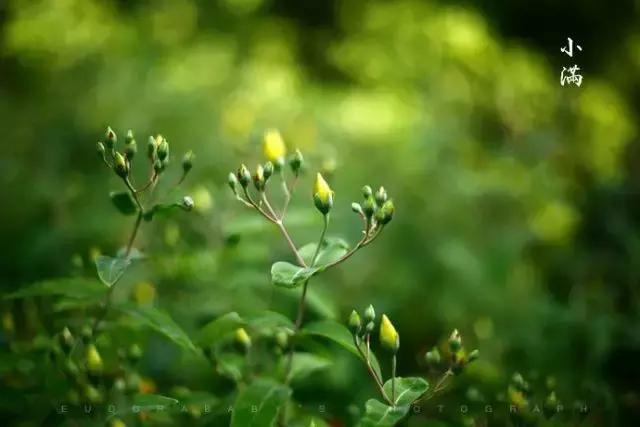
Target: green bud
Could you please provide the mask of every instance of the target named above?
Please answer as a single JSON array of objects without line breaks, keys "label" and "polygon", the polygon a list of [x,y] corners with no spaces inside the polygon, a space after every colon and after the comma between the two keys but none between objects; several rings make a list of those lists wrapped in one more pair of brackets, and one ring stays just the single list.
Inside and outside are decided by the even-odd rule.
[{"label": "green bud", "polygon": [[96,148],[98,155],[100,158],[104,158],[105,156],[106,150],[104,145],[102,142],[98,142]]},{"label": "green bud", "polygon": [[351,205],[351,208],[353,212],[358,214],[360,215],[364,215],[364,213],[361,205],[358,203],[353,202]]},{"label": "green bud", "polygon": [[194,206],[194,202],[191,196],[184,196],[182,202],[182,208],[187,211],[191,211],[192,210]]},{"label": "green bud", "polygon": [[133,132],[130,128],[127,132],[127,133],[124,140],[125,145],[132,143],[134,141],[134,137]]},{"label": "green bud", "polygon": [[106,147],[110,150],[113,150],[117,141],[117,136],[115,132],[110,128],[112,127],[108,127],[106,132],[105,135],[105,143]]},{"label": "green bud", "polygon": [[276,332],[275,337],[276,342],[280,348],[285,349],[288,345],[289,334],[284,330],[280,330]]},{"label": "green bud", "polygon": [[450,336],[448,342],[450,351],[455,354],[456,353],[461,349],[462,345],[462,340],[460,335],[457,329],[455,329]]},{"label": "green bud", "polygon": [[350,315],[348,323],[348,326],[351,331],[354,335],[358,334],[362,326],[360,317],[358,313],[354,310],[353,310]]},{"label": "green bud", "polygon": [[88,325],[84,325],[81,329],[80,333],[83,343],[87,344],[91,341],[93,332],[91,327]]},{"label": "green bud", "polygon": [[261,192],[264,191],[265,187],[266,180],[264,174],[264,169],[262,165],[258,165],[256,169],[256,171],[253,177],[253,182],[255,187],[257,191]]},{"label": "green bud", "polygon": [[365,309],[364,314],[364,318],[365,322],[373,322],[375,319],[375,311],[374,307],[371,304]]},{"label": "green bud", "polygon": [[299,173],[303,164],[304,160],[303,156],[300,150],[296,149],[295,153],[291,155],[289,162],[289,164],[294,175],[298,176]]},{"label": "green bud", "polygon": [[126,387],[126,382],[124,378],[120,377],[119,377],[114,380],[113,387],[116,391],[122,392],[125,391]]},{"label": "green bud", "polygon": [[94,375],[100,375],[104,368],[102,359],[94,344],[88,344],[85,350],[85,361],[88,372]]},{"label": "green bud", "polygon": [[122,178],[126,178],[128,174],[129,169],[125,159],[119,152],[116,152],[114,158],[114,170],[116,174]]},{"label": "green bud", "polygon": [[327,215],[331,209],[333,205],[333,196],[329,195],[326,200],[326,202],[322,200],[321,196],[317,193],[313,195],[313,198],[315,207],[324,215]]},{"label": "green bud", "polygon": [[75,340],[68,327],[66,327],[59,333],[58,338],[59,342],[63,350],[67,353],[70,351],[74,344]]},{"label": "green bud", "polygon": [[83,390],[84,396],[89,403],[94,404],[98,404],[102,403],[103,399],[103,395],[102,394],[98,389],[91,385],[86,385],[84,391]]},{"label": "green bud", "polygon": [[269,180],[269,178],[273,175],[274,169],[273,163],[269,161],[267,161],[264,166],[263,168],[263,172],[265,183]]},{"label": "green bud", "polygon": [[365,332],[366,334],[370,334],[374,331],[375,327],[375,323],[372,321],[371,321],[367,323],[365,327]]},{"label": "green bud", "polygon": [[157,156],[160,161],[164,161],[168,159],[169,153],[169,145],[166,139],[162,138],[161,142],[160,143],[157,148]]},{"label": "green bud", "polygon": [[251,174],[248,169],[243,163],[238,170],[236,175],[238,180],[238,181],[243,188],[246,188],[251,180]]},{"label": "green bud", "polygon": [[135,139],[134,139],[132,130],[129,130],[125,138],[125,149],[124,147],[125,157],[129,160],[130,160],[134,157],[137,152],[137,145]]},{"label": "green bud", "polygon": [[154,163],[154,170],[157,175],[161,174],[164,170],[164,165],[162,161],[158,160],[157,159]]},{"label": "green bud", "polygon": [[238,183],[238,179],[234,173],[230,172],[228,176],[228,185],[232,191],[235,196],[237,192],[236,186],[240,183]]},{"label": "green bud", "polygon": [[363,211],[365,215],[368,219],[371,219],[375,213],[377,209],[376,205],[372,197],[368,197],[364,202],[362,208],[363,206]]},{"label": "green bud", "polygon": [[127,354],[128,359],[133,363],[134,363],[140,360],[143,354],[143,350],[136,342],[129,347]]},{"label": "green bud", "polygon": [[194,156],[193,151],[190,150],[184,154],[182,161],[182,166],[183,172],[185,175],[192,169],[193,165],[193,161],[195,158],[195,154]]},{"label": "green bud", "polygon": [[280,157],[274,160],[274,167],[275,171],[281,171],[285,163],[285,159],[284,157]]},{"label": "green bud", "polygon": [[365,185],[362,189],[363,196],[365,200],[370,198],[371,197],[373,193],[372,189],[369,185]]},{"label": "green bud", "polygon": [[382,206],[387,200],[388,196],[386,190],[381,186],[378,190],[375,195],[375,200],[378,206]]},{"label": "green bud", "polygon": [[379,224],[384,225],[390,222],[393,217],[395,210],[395,208],[392,200],[388,200],[383,204],[381,208],[376,211],[375,216],[376,220]]},{"label": "green bud", "polygon": [[428,364],[432,365],[439,364],[441,361],[441,356],[439,351],[435,346],[433,349],[425,353],[425,360]]},{"label": "green bud", "polygon": [[477,349],[475,349],[469,353],[467,357],[467,364],[472,362],[478,359],[479,357],[479,350]]},{"label": "green bud", "polygon": [[154,162],[156,158],[157,152],[157,146],[155,138],[153,136],[149,136],[148,142],[147,145],[147,155],[150,161]]},{"label": "green bud", "polygon": [[543,407],[543,411],[546,417],[550,418],[558,412],[559,402],[554,391],[552,391],[545,400]]}]

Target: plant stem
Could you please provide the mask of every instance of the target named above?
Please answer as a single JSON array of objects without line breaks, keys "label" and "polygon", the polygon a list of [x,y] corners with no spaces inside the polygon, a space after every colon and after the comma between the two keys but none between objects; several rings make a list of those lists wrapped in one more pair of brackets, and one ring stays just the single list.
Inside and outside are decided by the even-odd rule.
[{"label": "plant stem", "polygon": [[298,179],[298,175],[295,175],[294,179],[291,186],[291,189],[289,190],[284,177],[284,174],[281,174],[283,185],[283,189],[285,193],[285,200],[281,216],[281,221],[285,217],[288,207],[291,201],[293,192],[295,188]]},{"label": "plant stem", "polygon": [[384,390],[382,382],[375,371],[374,371],[369,359],[363,353],[358,341],[357,336],[354,335],[354,343],[357,350],[363,360],[371,377],[372,377],[379,391],[386,402],[393,406],[393,402],[389,398]]},{"label": "plant stem", "polygon": [[323,227],[317,246],[311,262],[311,266],[314,266],[316,262],[328,228],[329,220],[330,217],[328,213],[324,215],[323,216]]},{"label": "plant stem", "polygon": [[394,407],[396,402],[395,383],[396,372],[397,362],[397,358],[395,353],[392,358],[392,379],[391,377],[392,385],[392,397],[393,405]]}]

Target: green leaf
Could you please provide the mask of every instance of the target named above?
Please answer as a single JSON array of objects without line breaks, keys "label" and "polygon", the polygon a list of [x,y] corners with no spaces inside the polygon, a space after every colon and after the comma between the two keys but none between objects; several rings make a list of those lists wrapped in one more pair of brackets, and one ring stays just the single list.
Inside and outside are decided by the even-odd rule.
[{"label": "green leaf", "polygon": [[130,192],[128,191],[124,191],[122,192],[111,192],[110,197],[112,202],[119,212],[125,215],[132,215],[138,212],[138,207]]},{"label": "green leaf", "polygon": [[287,288],[294,288],[298,286],[315,274],[319,270],[316,268],[305,268],[297,266],[287,262],[277,262],[272,265],[271,272],[272,281],[274,285]]},{"label": "green leaf", "polygon": [[295,328],[293,322],[287,317],[277,312],[267,310],[247,317],[247,323],[257,330],[264,330],[273,329],[281,327],[291,329]]},{"label": "green leaf", "polygon": [[132,397],[132,405],[138,406],[142,409],[147,408],[156,408],[159,406],[164,406],[166,410],[166,408],[180,404],[179,400],[169,397],[161,395],[153,394],[137,394]]},{"label": "green leaf", "polygon": [[95,261],[98,275],[101,281],[108,287],[113,286],[122,276],[131,262],[126,258],[115,258],[107,256],[98,256]]},{"label": "green leaf", "polygon": [[287,386],[280,384],[268,379],[258,379],[240,391],[236,399],[231,420],[231,427],[271,427],[278,413],[280,407],[285,404],[291,394],[291,390]]},{"label": "green leaf", "polygon": [[196,341],[199,344],[205,346],[209,346],[214,344],[226,335],[234,331],[245,324],[245,321],[235,312],[230,312],[215,319],[207,324],[198,331]]},{"label": "green leaf", "polygon": [[[336,261],[345,255],[349,249],[349,244],[344,240],[340,238],[327,238],[322,243],[315,265],[321,267]],[[308,265],[312,264],[312,259],[317,247],[317,243],[310,243],[300,248],[299,253]]]},{"label": "green leaf", "polygon": [[[331,340],[348,350],[360,358],[362,358],[355,345],[351,332],[343,325],[337,322],[331,321],[317,321],[307,325],[301,330],[301,334],[320,336]],[[377,374],[381,377],[381,372],[379,364],[373,352],[370,352],[370,359],[372,367]],[[361,349],[364,354],[364,344],[361,343]]]},{"label": "green leaf", "polygon": [[328,359],[317,356],[311,353],[300,352],[296,352],[293,356],[291,368],[291,378],[294,380],[300,380],[305,378],[316,371],[324,369],[331,365],[331,363]]},{"label": "green leaf", "polygon": [[188,336],[174,321],[167,313],[158,309],[151,307],[141,307],[130,304],[118,305],[115,307],[125,314],[165,336],[178,345],[183,348],[189,350],[198,355],[201,355],[201,353],[192,342]]},{"label": "green leaf", "polygon": [[365,405],[365,413],[359,424],[360,427],[391,427],[395,425],[405,417],[409,410],[410,406],[400,406],[392,407],[374,399],[369,399]]},{"label": "green leaf", "polygon": [[242,378],[243,367],[245,366],[246,360],[244,356],[236,353],[220,353],[215,355],[216,370],[219,374],[228,378],[238,383]]},{"label": "green leaf", "polygon": [[[418,377],[409,377],[405,378],[401,377],[396,377],[395,388],[396,397],[395,400],[395,405],[400,406],[411,405],[415,400],[419,398],[428,390],[429,386],[428,382],[422,378]],[[389,379],[384,385],[384,390],[390,399],[392,395],[392,383]]]},{"label": "green leaf", "polygon": [[78,278],[65,278],[63,279],[48,280],[34,283],[4,296],[3,299],[11,299],[38,296],[64,296],[79,299],[100,301],[106,293],[106,289],[100,282],[94,279]]}]

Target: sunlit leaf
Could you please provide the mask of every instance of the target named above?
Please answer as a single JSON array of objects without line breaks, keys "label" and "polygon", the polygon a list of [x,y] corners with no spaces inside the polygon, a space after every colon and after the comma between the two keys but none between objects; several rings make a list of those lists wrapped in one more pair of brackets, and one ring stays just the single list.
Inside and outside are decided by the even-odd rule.
[{"label": "sunlit leaf", "polygon": [[[428,382],[422,378],[418,377],[396,377],[395,382],[395,404],[399,406],[403,406],[411,404],[428,390],[429,386]],[[388,380],[383,387],[390,399],[392,395],[392,384],[391,380]]]},{"label": "sunlit leaf", "polygon": [[316,268],[305,268],[297,266],[287,262],[277,262],[272,265],[271,274],[272,281],[274,285],[287,288],[294,288],[300,285],[319,270]]},{"label": "sunlit leaf", "polygon": [[100,279],[106,286],[110,287],[114,285],[122,276],[131,262],[128,258],[115,258],[102,255],[97,257],[95,261],[98,275]]},{"label": "sunlit leaf", "polygon": [[374,399],[369,399],[365,405],[365,413],[359,424],[360,427],[390,427],[394,426],[404,418],[408,412],[410,407],[408,406],[400,406],[392,407]]},{"label": "sunlit leaf", "polygon": [[[320,267],[320,268],[341,258],[349,251],[349,244],[344,240],[340,238],[327,238],[322,243],[316,261],[315,265]],[[306,264],[310,266],[317,247],[317,243],[310,243],[300,248],[299,252]]]}]

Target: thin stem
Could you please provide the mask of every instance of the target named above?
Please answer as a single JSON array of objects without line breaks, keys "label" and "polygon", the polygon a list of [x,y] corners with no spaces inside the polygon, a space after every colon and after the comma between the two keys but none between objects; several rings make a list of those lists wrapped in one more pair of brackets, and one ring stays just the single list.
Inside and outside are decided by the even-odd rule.
[{"label": "thin stem", "polygon": [[391,380],[392,384],[392,400],[395,407],[396,398],[395,387],[395,379],[396,375],[397,359],[396,354],[394,354],[392,358],[392,376]]},{"label": "thin stem", "polygon": [[370,375],[373,379],[379,391],[386,402],[393,406],[394,404],[389,398],[384,390],[384,388],[381,380],[373,369],[372,365],[363,353],[360,347],[359,342],[357,336],[354,335],[354,343],[357,350],[365,362],[365,364]]},{"label": "thin stem", "polygon": [[276,219],[272,217],[261,209],[256,203],[250,195],[246,187],[244,187],[243,190],[244,193],[246,198],[250,204],[254,208],[263,216],[268,220],[275,223]]},{"label": "thin stem", "polygon": [[323,216],[323,227],[317,246],[311,262],[311,266],[314,266],[316,262],[327,231],[330,217],[328,213],[324,215]]},{"label": "thin stem", "polygon": [[438,392],[442,391],[446,388],[447,384],[448,383],[446,383],[449,377],[453,376],[453,371],[449,368],[443,375],[440,379],[436,384],[432,392],[422,397],[420,400],[428,400],[434,397]]},{"label": "thin stem", "polygon": [[132,248],[143,218],[143,213],[141,209],[138,214],[134,227],[134,228],[130,236],[128,243],[126,247],[125,256],[125,258],[128,258],[130,254]]},{"label": "thin stem", "polygon": [[299,265],[305,268],[308,267],[304,260],[299,253],[295,244],[289,234],[287,230],[281,220],[276,220],[275,223],[276,224],[287,241]]},{"label": "thin stem", "polygon": [[285,193],[285,201],[283,207],[281,216],[281,220],[283,220],[286,214],[288,208],[291,201],[293,192],[295,189],[296,184],[298,179],[298,175],[296,174],[291,185],[291,189],[288,188],[286,181],[283,174],[281,174],[283,185],[283,190]]}]

